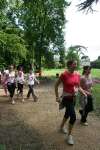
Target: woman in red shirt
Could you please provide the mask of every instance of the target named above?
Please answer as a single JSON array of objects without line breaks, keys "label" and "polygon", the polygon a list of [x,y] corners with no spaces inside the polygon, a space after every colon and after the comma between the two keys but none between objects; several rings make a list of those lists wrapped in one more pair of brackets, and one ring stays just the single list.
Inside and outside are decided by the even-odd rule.
[{"label": "woman in red shirt", "polygon": [[65,114],[61,124],[60,129],[63,133],[67,133],[67,131],[65,127],[64,126],[68,118],[70,118],[69,123],[68,135],[68,139],[67,140],[68,144],[73,145],[74,143],[73,137],[72,136],[72,132],[73,126],[76,120],[75,106],[75,96],[78,91],[78,90],[86,96],[85,92],[84,91],[80,86],[80,77],[79,73],[75,71],[75,70],[77,66],[77,62],[73,60],[69,60],[67,63],[67,69],[64,73],[63,72],[60,76],[55,85],[55,89],[56,101],[59,102],[59,99],[58,88],[61,82],[63,86],[62,103],[62,104],[66,109]]}]

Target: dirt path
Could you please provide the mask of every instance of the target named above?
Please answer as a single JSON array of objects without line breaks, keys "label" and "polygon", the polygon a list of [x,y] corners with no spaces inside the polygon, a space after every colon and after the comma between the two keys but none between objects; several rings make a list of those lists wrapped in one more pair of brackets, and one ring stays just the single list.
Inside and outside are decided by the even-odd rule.
[{"label": "dirt path", "polygon": [[[64,113],[63,111],[59,112],[58,108],[58,104],[55,101],[54,92],[54,88],[53,85],[38,87],[36,91],[36,92],[39,97],[39,101],[36,103],[33,102],[32,99],[28,100],[23,104],[20,100],[16,101],[16,105],[11,105],[8,101],[6,97],[2,97],[2,90],[0,90],[0,143],[0,150],[65,150],[69,149],[74,150],[100,150],[100,121],[93,113],[89,118],[89,126],[87,127],[81,126],[79,122],[79,115],[77,112],[77,120],[75,125],[75,129],[73,133],[74,134],[75,144],[76,145],[72,146],[67,145],[66,139],[67,137],[59,132],[59,126]],[[25,93],[27,92],[25,89]]]}]

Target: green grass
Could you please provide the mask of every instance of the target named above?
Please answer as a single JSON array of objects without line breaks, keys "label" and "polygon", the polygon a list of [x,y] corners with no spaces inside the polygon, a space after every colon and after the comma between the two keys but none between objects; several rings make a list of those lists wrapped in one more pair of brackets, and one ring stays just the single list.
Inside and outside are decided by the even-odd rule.
[{"label": "green grass", "polygon": [[60,73],[64,71],[66,69],[44,69],[43,72],[44,77],[45,76],[50,76],[48,77],[52,76],[55,76],[57,74],[55,73]]},{"label": "green grass", "polygon": [[93,90],[94,100],[94,108],[97,115],[100,116],[100,84],[96,84],[96,86],[95,84]]},{"label": "green grass", "polygon": [[100,69],[92,69],[92,76],[95,77],[100,78]]},{"label": "green grass", "polygon": [[[43,76],[46,76],[51,77],[49,76],[53,77],[51,76],[56,76],[56,73],[60,73],[59,74],[65,70],[66,69],[45,69],[41,72],[43,72]],[[100,78],[100,69],[92,69],[92,75],[93,77],[97,77]],[[80,73],[82,73],[82,70],[79,70]]]}]

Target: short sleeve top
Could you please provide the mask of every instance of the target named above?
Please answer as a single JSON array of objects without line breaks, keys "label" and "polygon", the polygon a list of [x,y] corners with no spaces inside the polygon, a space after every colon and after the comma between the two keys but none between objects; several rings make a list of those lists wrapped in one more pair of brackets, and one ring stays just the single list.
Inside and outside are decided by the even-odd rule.
[{"label": "short sleeve top", "polygon": [[80,74],[78,72],[72,73],[71,73],[67,71],[66,71],[60,75],[60,78],[63,84],[63,91],[69,93],[74,94],[75,92],[75,87],[78,87],[80,83]]}]

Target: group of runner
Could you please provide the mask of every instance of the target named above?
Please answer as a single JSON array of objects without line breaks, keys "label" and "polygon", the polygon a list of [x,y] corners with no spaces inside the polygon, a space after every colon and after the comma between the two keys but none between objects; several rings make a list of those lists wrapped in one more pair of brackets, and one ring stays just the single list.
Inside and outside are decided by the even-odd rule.
[{"label": "group of runner", "polygon": [[15,89],[17,89],[17,100],[20,95],[23,103],[24,102],[23,91],[23,87],[26,82],[27,82],[29,89],[27,95],[27,99],[29,98],[32,93],[33,100],[36,102],[38,98],[37,97],[34,92],[33,86],[34,88],[34,84],[36,81],[39,85],[39,82],[36,77],[34,73],[32,67],[29,71],[29,73],[27,77],[26,76],[26,80],[24,74],[22,66],[21,68],[20,66],[18,70],[15,70],[14,66],[12,65],[11,64],[7,70],[3,70],[1,73],[1,85],[2,85],[6,96],[10,95],[9,96],[9,98],[12,104],[15,104],[15,100],[14,97],[15,93]]}]

